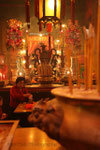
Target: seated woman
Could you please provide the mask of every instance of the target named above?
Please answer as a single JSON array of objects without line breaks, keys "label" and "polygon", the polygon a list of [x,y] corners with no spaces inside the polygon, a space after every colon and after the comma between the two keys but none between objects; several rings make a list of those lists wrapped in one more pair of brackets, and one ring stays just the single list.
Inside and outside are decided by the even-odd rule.
[{"label": "seated woman", "polygon": [[28,100],[32,99],[32,95],[29,93],[28,92],[26,88],[25,87],[25,78],[23,77],[18,77],[16,80],[16,85],[11,88],[10,93],[10,106],[12,110],[13,111],[14,111],[18,104],[26,101],[26,99],[30,99]]},{"label": "seated woman", "polygon": [[3,103],[3,99],[0,95],[0,120],[6,119],[7,115],[6,113],[3,113],[2,109]]}]

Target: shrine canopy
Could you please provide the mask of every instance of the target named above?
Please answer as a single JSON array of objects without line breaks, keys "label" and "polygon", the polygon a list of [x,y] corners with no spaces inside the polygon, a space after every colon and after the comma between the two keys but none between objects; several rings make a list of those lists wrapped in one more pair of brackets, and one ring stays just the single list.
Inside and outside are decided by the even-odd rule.
[{"label": "shrine canopy", "polygon": [[[37,48],[40,48],[40,43],[42,43],[47,46],[46,49],[47,50],[49,50],[49,39],[48,35],[41,35],[43,36],[37,35],[30,35],[28,39],[28,54],[30,55],[35,52],[33,51]],[[54,41],[52,35],[51,38],[51,48],[54,48]]]}]

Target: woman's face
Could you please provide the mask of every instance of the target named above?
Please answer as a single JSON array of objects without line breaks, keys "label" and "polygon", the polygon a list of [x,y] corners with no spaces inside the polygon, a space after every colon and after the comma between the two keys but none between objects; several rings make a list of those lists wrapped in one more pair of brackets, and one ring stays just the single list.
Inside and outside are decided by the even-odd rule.
[{"label": "woman's face", "polygon": [[17,84],[17,85],[19,88],[23,88],[25,86],[25,82],[22,80],[23,81],[19,81]]}]

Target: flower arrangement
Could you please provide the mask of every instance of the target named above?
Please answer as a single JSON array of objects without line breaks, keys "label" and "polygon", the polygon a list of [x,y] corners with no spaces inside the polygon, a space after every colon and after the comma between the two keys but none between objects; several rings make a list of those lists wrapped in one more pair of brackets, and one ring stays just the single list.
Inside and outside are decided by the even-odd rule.
[{"label": "flower arrangement", "polygon": [[67,44],[72,45],[74,48],[79,49],[81,48],[81,30],[79,25],[77,21],[76,20],[75,24],[72,24],[71,20],[69,20],[67,24],[67,29],[65,37],[67,37],[65,39]]},{"label": "flower arrangement", "polygon": [[8,50],[10,48],[16,49],[14,48],[17,48],[15,47],[20,48],[22,44],[22,43],[23,34],[22,36],[23,31],[23,27],[22,22],[15,19],[11,19],[7,21],[8,25],[7,32],[7,37],[6,42]]}]

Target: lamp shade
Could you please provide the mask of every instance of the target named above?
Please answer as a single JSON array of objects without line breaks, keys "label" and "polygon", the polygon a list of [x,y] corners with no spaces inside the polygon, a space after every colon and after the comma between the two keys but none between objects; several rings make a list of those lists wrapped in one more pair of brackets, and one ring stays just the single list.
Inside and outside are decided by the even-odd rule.
[{"label": "lamp shade", "polygon": [[39,0],[39,22],[42,22],[43,24],[48,22],[49,21],[50,21],[55,24],[59,23],[60,22],[60,18],[61,6],[61,0]]}]

